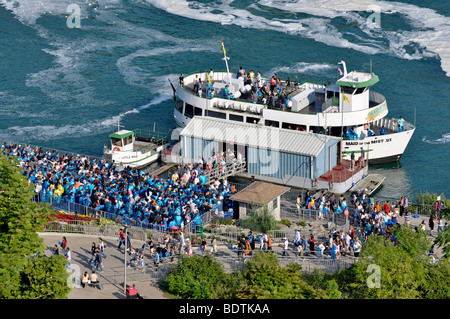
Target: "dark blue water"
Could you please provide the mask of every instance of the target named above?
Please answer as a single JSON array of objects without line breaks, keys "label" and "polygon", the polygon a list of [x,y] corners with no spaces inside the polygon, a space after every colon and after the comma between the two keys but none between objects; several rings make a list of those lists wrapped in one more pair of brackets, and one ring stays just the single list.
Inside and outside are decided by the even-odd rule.
[{"label": "dark blue water", "polygon": [[[265,77],[276,71],[281,77],[298,75],[299,79],[321,82],[335,81],[338,75],[337,62],[344,59],[349,70],[369,71],[372,59],[372,68],[381,80],[373,89],[387,97],[390,117],[402,116],[413,123],[415,117],[417,129],[400,163],[374,166],[369,170],[387,177],[377,196],[393,198],[425,191],[444,193],[449,197],[450,119],[449,103],[450,99],[450,6],[444,1],[265,1],[144,1],[99,1],[94,5],[88,1],[26,0],[11,1],[0,0],[0,139],[28,143],[93,155],[101,155],[104,144],[108,143],[107,136],[117,128],[118,122],[126,128],[143,128],[169,132],[174,127],[172,91],[168,79],[175,83],[179,74],[210,69],[225,70],[220,40],[224,40],[232,72],[241,67],[260,71]],[[81,11],[80,28],[68,28],[69,4],[78,4]]]}]

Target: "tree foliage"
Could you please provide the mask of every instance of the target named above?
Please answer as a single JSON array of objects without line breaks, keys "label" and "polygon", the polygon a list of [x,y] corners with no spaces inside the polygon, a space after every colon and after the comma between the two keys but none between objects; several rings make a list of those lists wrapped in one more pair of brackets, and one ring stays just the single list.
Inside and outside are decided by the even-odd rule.
[{"label": "tree foliage", "polygon": [[422,231],[416,232],[409,228],[400,228],[395,230],[396,242],[383,238],[383,236],[370,235],[362,250],[360,261],[350,268],[340,272],[337,276],[339,285],[348,298],[361,299],[372,298],[383,299],[404,299],[449,298],[448,289],[449,279],[444,277],[450,270],[448,262],[432,264],[427,256],[432,243]]},{"label": "tree foliage", "polygon": [[236,288],[239,284],[239,278],[231,274],[226,274],[223,269],[223,266],[219,263],[210,255],[200,256],[196,255],[191,257],[181,257],[178,263],[173,270],[161,284],[166,291],[178,298],[187,299],[214,299],[233,298]]},{"label": "tree foliage", "polygon": [[296,263],[291,263],[284,266],[279,265],[279,259],[272,253],[267,253],[256,251],[254,258],[246,263],[243,273],[244,284],[241,290],[238,294],[238,298],[249,299],[310,299],[327,298],[326,291],[308,284],[302,274],[300,265]]},{"label": "tree foliage", "polygon": [[[68,293],[65,279],[68,276],[63,267],[65,260],[61,261],[56,258],[36,258],[37,252],[44,253],[46,247],[42,239],[38,236],[37,232],[42,230],[50,214],[50,208],[31,201],[34,192],[34,185],[30,184],[17,165],[17,160],[0,154],[0,298],[62,298]],[[61,285],[61,289],[56,289],[57,284]]]}]

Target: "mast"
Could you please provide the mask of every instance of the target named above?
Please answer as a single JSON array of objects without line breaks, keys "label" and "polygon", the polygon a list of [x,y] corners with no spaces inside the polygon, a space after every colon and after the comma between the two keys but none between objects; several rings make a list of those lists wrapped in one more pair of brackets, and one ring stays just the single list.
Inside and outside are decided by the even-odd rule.
[{"label": "mast", "polygon": [[228,63],[229,57],[226,56],[226,52],[223,42],[223,40],[221,40],[221,42],[224,54],[224,58],[221,60],[224,60],[226,65],[229,82],[230,87],[231,85],[231,77],[230,75]]}]

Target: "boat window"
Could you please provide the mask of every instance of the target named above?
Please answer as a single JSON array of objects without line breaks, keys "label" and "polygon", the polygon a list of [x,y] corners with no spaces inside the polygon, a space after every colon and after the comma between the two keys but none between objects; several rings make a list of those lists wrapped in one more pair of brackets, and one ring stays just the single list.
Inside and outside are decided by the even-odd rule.
[{"label": "boat window", "polygon": [[352,93],[356,90],[354,88],[342,86],[341,89],[342,93],[347,94],[354,94]]},{"label": "boat window", "polygon": [[132,143],[132,135],[129,136],[123,139],[124,143],[124,146],[129,144]]},{"label": "boat window", "polygon": [[226,113],[217,112],[215,111],[207,110],[206,112],[206,116],[214,117],[215,118],[226,119]]},{"label": "boat window", "polygon": [[243,122],[243,116],[233,114],[229,114],[229,119],[235,121]]},{"label": "boat window", "polygon": [[122,142],[121,141],[123,140],[116,138],[111,138],[111,143],[113,146],[117,146],[121,147],[122,146]]},{"label": "boat window", "polygon": [[279,122],[277,121],[265,120],[265,126],[275,127],[279,127]]},{"label": "boat window", "polygon": [[184,115],[188,116],[188,117],[192,118],[194,114],[193,111],[194,113],[194,107],[191,105],[186,103],[185,106],[185,111]]},{"label": "boat window", "polygon": [[327,91],[327,99],[332,98],[334,95],[334,91]]},{"label": "boat window", "polygon": [[307,129],[304,126],[292,123],[283,122],[282,124],[282,128],[287,129],[302,131],[304,131]]},{"label": "boat window", "polygon": [[357,95],[355,94],[360,94],[364,92],[366,88],[367,87],[364,87],[360,88],[356,89],[356,90],[354,94]]},{"label": "boat window", "polygon": [[194,115],[197,116],[202,116],[202,109],[197,107],[194,107]]},{"label": "boat window", "polygon": [[248,123],[253,123],[251,124],[255,123],[258,123],[260,119],[255,117],[251,117],[249,115],[246,119],[247,124]]},{"label": "boat window", "polygon": [[183,103],[183,101],[181,100],[177,100],[176,105],[176,109],[181,113],[182,113]]}]

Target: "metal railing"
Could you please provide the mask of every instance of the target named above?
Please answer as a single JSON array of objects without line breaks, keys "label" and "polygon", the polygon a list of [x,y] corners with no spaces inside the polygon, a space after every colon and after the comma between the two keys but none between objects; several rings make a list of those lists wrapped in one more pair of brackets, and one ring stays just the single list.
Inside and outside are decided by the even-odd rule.
[{"label": "metal railing", "polygon": [[225,177],[233,176],[234,175],[245,171],[246,161],[241,161],[243,162],[236,162],[226,163],[225,165],[213,168],[213,169],[205,171],[204,172],[206,179],[206,184],[208,185],[212,183],[217,179],[219,180]]}]

